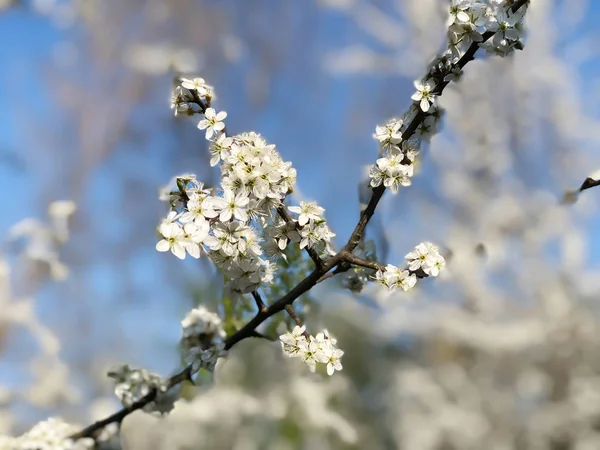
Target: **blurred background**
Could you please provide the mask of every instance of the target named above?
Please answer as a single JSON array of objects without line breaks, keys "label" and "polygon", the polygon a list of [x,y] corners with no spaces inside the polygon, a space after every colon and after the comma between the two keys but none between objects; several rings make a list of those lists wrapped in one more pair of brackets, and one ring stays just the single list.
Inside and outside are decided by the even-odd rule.
[{"label": "blurred background", "polygon": [[[359,217],[358,185],[377,156],[374,126],[406,111],[417,80],[433,56],[444,47],[447,0],[313,0],[289,2],[270,0],[70,0],[0,1],[0,234],[2,238],[0,280],[0,434],[18,434],[51,415],[86,424],[118,409],[104,372],[113,364],[126,362],[168,375],[182,365],[177,347],[180,320],[195,303],[216,309],[221,297],[219,281],[207,260],[180,260],[155,251],[156,227],[168,208],[158,200],[158,190],[177,174],[193,172],[208,185],[219,183],[219,170],[210,168],[207,144],[193,119],[174,117],[168,103],[175,73],[199,75],[216,89],[215,109],[228,111],[227,126],[231,132],[258,131],[298,170],[298,187],[293,199],[319,202],[339,245],[345,242]],[[309,330],[330,329],[345,352],[343,373],[317,382],[320,392],[301,386],[295,390],[323,399],[339,420],[327,426],[284,415],[296,428],[271,426],[265,436],[257,436],[257,418],[236,423],[241,436],[262,448],[551,449],[600,449],[600,383],[598,302],[600,298],[600,189],[585,191],[573,205],[561,203],[565,190],[577,188],[590,172],[600,168],[600,3],[582,0],[534,0],[528,13],[526,49],[509,58],[481,57],[467,66],[461,83],[449,86],[439,103],[446,109],[443,128],[421,152],[421,167],[411,187],[385,196],[368,231],[385,263],[400,264],[405,254],[421,241],[433,241],[451,255],[443,278],[422,282],[414,292],[386,294],[371,285],[358,296],[342,289],[334,279],[320,285],[311,295],[313,307],[305,311]],[[213,448],[240,448],[225,430]],[[239,363],[251,373],[250,349]],[[365,428],[365,417],[378,423]]]}]

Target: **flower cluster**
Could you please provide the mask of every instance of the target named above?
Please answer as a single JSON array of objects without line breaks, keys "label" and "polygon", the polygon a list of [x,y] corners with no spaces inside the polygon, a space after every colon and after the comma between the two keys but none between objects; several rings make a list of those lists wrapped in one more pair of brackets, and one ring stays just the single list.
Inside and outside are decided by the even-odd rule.
[{"label": "flower cluster", "polygon": [[[434,96],[427,94],[419,99],[419,107],[415,104],[411,105],[407,113],[400,119],[391,119],[387,124],[378,126],[373,137],[378,141],[380,157],[370,169],[370,186],[375,187],[383,185],[396,194],[400,186],[411,186],[411,179],[414,174],[414,165],[420,150],[421,141],[427,141],[438,132],[444,110],[433,104]],[[403,134],[407,127],[413,120],[417,114],[425,115],[420,124],[409,139],[404,139]],[[426,113],[419,110],[429,101]]]},{"label": "flower cluster", "polygon": [[[514,13],[511,8],[512,2],[501,0],[493,0],[486,3],[475,0],[452,0],[449,11],[449,17],[447,22],[449,47],[448,52],[459,59],[473,42],[478,43],[490,53],[505,56],[522,47],[523,28],[522,22],[527,6],[523,6]],[[484,43],[482,35],[486,32],[494,33],[492,37]]]},{"label": "flower cluster", "polygon": [[221,185],[219,189],[207,189],[190,174],[176,179],[176,190],[160,196],[169,200],[171,210],[158,229],[162,237],[156,246],[158,251],[169,251],[182,260],[187,254],[197,259],[204,251],[229,280],[228,287],[238,293],[248,293],[273,280],[275,268],[269,258],[281,257],[289,242],[298,242],[301,248],[315,248],[326,255],[331,254],[330,241],[334,235],[327,226],[322,214],[324,210],[313,204],[303,203],[290,211],[300,214],[295,223],[286,223],[273,213],[279,208],[284,208],[283,201],[293,190],[297,174],[290,162],[284,162],[273,144],[268,144],[263,137],[253,132],[227,137],[224,131],[226,112],[218,113],[209,106],[213,90],[206,86],[202,78],[191,80],[183,79],[174,94],[174,106],[180,110],[182,104],[197,103],[204,117],[197,126],[207,131],[205,137],[210,141],[211,167],[220,164],[221,174]]},{"label": "flower cluster", "polygon": [[409,270],[413,272],[417,272],[421,271],[426,275],[436,277],[439,275],[440,271],[445,265],[445,260],[439,251],[438,247],[431,243],[425,242],[417,245],[413,251],[408,253],[405,257]]},{"label": "flower cluster", "polygon": [[185,359],[188,364],[192,364],[192,368],[194,372],[202,367],[212,372],[218,358],[225,355],[224,345],[224,340],[226,336],[220,317],[216,314],[201,306],[191,310],[181,322],[182,332],[182,336],[180,344],[185,353]]},{"label": "flower cluster", "polygon": [[283,351],[290,357],[296,357],[301,358],[308,365],[311,372],[315,372],[317,363],[326,364],[327,373],[331,376],[336,371],[342,371],[342,365],[340,360],[344,352],[336,347],[337,340],[329,336],[327,330],[325,330],[314,337],[305,332],[306,326],[296,326],[293,330],[280,336]]},{"label": "flower cluster", "polygon": [[282,253],[290,242],[299,243],[301,240],[297,222],[293,221],[287,222],[283,219],[279,217],[275,217],[270,227],[266,228],[267,238],[265,245],[265,250],[268,256],[276,258],[280,257],[287,260],[285,253]]},{"label": "flower cluster", "polygon": [[375,281],[391,290],[398,288],[407,291],[411,289],[416,285],[417,279],[431,276],[435,277],[439,275],[440,271],[445,265],[445,261],[438,248],[432,244],[427,242],[418,244],[413,251],[409,252],[405,257],[407,268],[403,269],[390,264],[386,265],[385,270],[378,270],[375,276]]},{"label": "flower cluster", "polygon": [[[522,22],[526,9],[526,5],[513,13],[509,2],[494,0],[487,3],[471,0],[451,0],[448,22],[448,48],[432,61],[427,74],[422,78],[414,82],[416,91],[411,97],[414,102],[401,119],[393,119],[386,124],[377,127],[374,137],[380,144],[380,157],[370,171],[371,187],[377,187],[382,185],[396,193],[400,186],[410,186],[414,170],[414,162],[422,141],[429,141],[438,131],[443,111],[437,104],[437,97],[445,85],[451,81],[458,81],[463,72],[459,60],[473,43],[478,43],[489,52],[504,56],[510,53],[516,48],[522,48]],[[418,126],[413,130],[410,126],[414,119],[418,119]],[[485,32],[494,34],[483,43]]]},{"label": "flower cluster", "polygon": [[195,347],[191,348],[185,358],[186,363],[192,365],[192,372],[197,372],[200,368],[204,368],[210,372],[214,371],[217,362],[219,358],[224,357],[227,353],[224,343],[219,343],[207,349],[203,349],[200,347]]},{"label": "flower cluster", "polygon": [[320,207],[314,202],[307,202],[301,201],[299,206],[295,206],[288,208],[292,212],[298,214],[298,218],[293,220],[298,223],[298,227],[300,238],[300,249],[306,247],[311,249],[317,247],[320,252],[326,255],[333,253],[330,244],[331,239],[336,236],[328,227],[325,220],[322,215],[326,209]]},{"label": "flower cluster", "polygon": [[86,450],[94,448],[94,440],[90,438],[79,439],[75,441],[67,438],[72,434],[78,430],[75,426],[66,422],[59,418],[50,418],[37,424],[30,430],[24,434],[16,438],[0,436],[0,449],[5,450]]},{"label": "flower cluster", "polygon": [[124,407],[128,407],[148,394],[154,389],[165,393],[168,389],[168,381],[165,379],[144,369],[138,369],[130,368],[127,364],[116,368],[108,372],[107,376],[115,380],[115,394],[120,400]]},{"label": "flower cluster", "polygon": [[382,270],[377,271],[375,278],[376,282],[386,287],[390,290],[395,290],[396,288],[400,288],[405,291],[412,289],[415,285],[417,280],[416,276],[408,270],[399,268],[388,263],[384,271]]},{"label": "flower cluster", "polygon": [[189,79],[185,78],[181,78],[180,83],[175,88],[171,97],[171,109],[175,110],[175,115],[186,115],[191,116],[197,114],[202,114],[206,109],[206,105],[210,105],[210,102],[213,97],[213,88],[205,83],[205,79],[199,78]]}]

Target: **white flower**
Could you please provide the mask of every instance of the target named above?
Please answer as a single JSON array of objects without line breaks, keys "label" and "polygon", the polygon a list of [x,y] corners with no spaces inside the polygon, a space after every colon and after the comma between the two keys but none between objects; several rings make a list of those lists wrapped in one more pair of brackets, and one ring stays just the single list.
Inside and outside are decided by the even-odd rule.
[{"label": "white flower", "polygon": [[191,222],[192,221],[197,222],[198,225],[203,226],[207,219],[213,219],[220,215],[214,208],[214,206],[209,199],[212,198],[203,193],[193,192],[188,194],[187,211],[182,214],[179,220],[183,223]]},{"label": "white flower", "polygon": [[206,350],[201,350],[198,354],[198,361],[201,367],[211,372],[213,372],[219,357],[223,357],[227,354],[224,343],[219,343],[210,348]]},{"label": "white flower", "polygon": [[198,124],[198,128],[202,130],[206,129],[205,138],[209,140],[218,132],[222,131],[225,127],[225,125],[222,121],[227,117],[227,113],[224,110],[218,113],[212,108],[207,108],[204,114],[205,118],[201,120]]},{"label": "white flower", "polygon": [[404,269],[399,268],[388,263],[384,271],[381,270],[376,273],[375,281],[391,290],[393,290],[398,287],[406,291],[410,290],[415,286],[417,279],[415,275]]},{"label": "white flower", "polygon": [[223,133],[219,133],[217,138],[211,142],[209,149],[211,156],[210,165],[212,167],[219,163],[222,158],[223,152],[229,151],[230,148],[233,142],[233,138],[228,137]]},{"label": "white flower", "polygon": [[314,339],[310,339],[310,341],[306,340],[302,340],[298,341],[298,345],[300,349],[300,356],[304,362],[308,365],[311,372],[315,372],[316,368],[316,363],[322,361],[325,357],[322,350],[318,344]]},{"label": "white flower", "polygon": [[222,222],[226,222],[230,220],[234,217],[240,221],[245,222],[248,220],[247,209],[249,199],[245,192],[241,191],[237,195],[231,190],[224,190],[222,198],[216,197],[210,199],[210,205],[215,209],[220,211],[219,220]]},{"label": "white flower", "polygon": [[414,84],[417,90],[417,92],[411,96],[412,100],[419,102],[421,110],[424,112],[427,112],[432,104],[434,104],[435,96],[432,92],[435,87],[435,83],[431,80],[427,80],[423,82],[419,81],[415,81]]},{"label": "white flower", "polygon": [[509,10],[500,9],[498,12],[487,25],[487,29],[496,33],[493,38],[494,45],[501,45],[501,41],[506,40],[518,41],[520,39],[521,35],[520,31],[515,27],[522,19],[526,8],[520,8],[517,12],[513,13]]},{"label": "white flower", "polygon": [[108,377],[114,379],[115,383],[115,394],[121,401],[124,407],[128,407],[148,394],[152,389],[156,389],[162,392],[166,392],[168,388],[168,381],[158,375],[143,369],[130,368],[129,365],[124,365],[115,368],[108,372]]},{"label": "white flower", "polygon": [[316,335],[315,339],[320,342],[324,342],[326,341],[334,345],[337,343],[337,339],[334,338],[330,336],[328,331],[329,330],[325,329],[324,330]]},{"label": "white flower", "polygon": [[210,86],[208,86],[203,78],[197,78],[191,79],[185,78],[181,78],[181,86],[186,89],[191,90],[195,90],[200,97],[205,96],[208,91],[210,90]]},{"label": "white flower", "polygon": [[[410,152],[407,156],[407,160],[405,164],[405,155],[402,153],[378,159],[375,166],[371,167],[369,175],[371,179],[371,186],[376,187],[383,183],[385,187],[390,189],[393,193],[397,193],[400,186],[410,186],[411,182],[410,178],[414,173],[414,168]],[[413,153],[412,159],[415,158]]]},{"label": "white flower", "polygon": [[323,208],[318,206],[316,202],[309,202],[301,201],[299,206],[295,206],[289,207],[289,211],[299,214],[298,221],[299,226],[304,226],[310,220],[316,220],[321,218],[323,213],[326,210]]},{"label": "white flower", "polygon": [[328,244],[333,237],[335,237],[335,233],[331,232],[325,221],[322,218],[319,222],[311,221],[300,230],[301,241],[299,247],[302,249],[306,247],[311,248],[322,242],[326,244],[326,250],[330,250]]},{"label": "white flower", "polygon": [[299,242],[301,239],[300,235],[297,230],[295,223],[288,223],[281,219],[277,219],[272,226],[267,227],[267,232],[270,238],[276,242],[276,247],[279,251],[283,251],[286,248],[289,241],[295,242]]},{"label": "white flower", "polygon": [[324,361],[320,361],[327,365],[327,373],[330,377],[336,371],[342,371],[342,365],[340,359],[344,353],[343,351],[334,347],[333,343],[329,342],[329,343],[325,345],[322,352],[324,356]]},{"label": "white flower", "polygon": [[216,239],[215,244],[210,248],[213,250],[220,250],[225,255],[231,257],[238,254],[238,245],[241,239],[241,234],[243,231],[243,225],[239,222],[234,221],[227,223],[217,222],[213,227],[213,232]]},{"label": "white flower", "polygon": [[448,27],[457,21],[460,22],[469,22],[470,18],[467,12],[473,2],[470,0],[452,0],[449,9],[449,17],[446,25]]},{"label": "white flower", "polygon": [[218,315],[208,310],[202,306],[190,310],[181,322],[182,331],[182,335],[186,337],[203,334],[210,334],[221,338],[225,338],[225,332],[222,327],[222,321]]},{"label": "white flower", "polygon": [[402,120],[391,119],[385,126],[376,126],[376,133],[372,136],[380,142],[382,149],[389,149],[393,147],[397,147],[401,143],[402,139],[402,134],[400,130],[403,124]]},{"label": "white flower", "polygon": [[412,271],[416,271],[420,269],[428,275],[435,276],[439,275],[439,270],[445,266],[445,259],[440,255],[439,250],[435,245],[425,242],[417,245],[413,251],[408,253],[405,257],[409,268]]},{"label": "white flower", "polygon": [[163,238],[156,245],[156,250],[163,252],[170,250],[174,255],[180,259],[185,259],[186,250],[186,239],[180,225],[176,222],[171,222],[165,221],[159,226],[159,231]]},{"label": "white flower", "polygon": [[[186,112],[191,107],[186,104],[193,101],[193,96],[190,91],[178,85],[173,91],[171,95],[171,109],[175,109],[175,116],[177,116],[179,112]],[[185,104],[187,106],[180,106]]]},{"label": "white flower", "polygon": [[300,342],[306,341],[306,337],[304,335],[306,327],[304,326],[296,326],[292,331],[279,336],[282,345],[282,349],[288,357],[296,357],[301,356],[301,351]]},{"label": "white flower", "polygon": [[437,277],[442,269],[445,267],[445,260],[439,253],[432,258],[432,262],[427,266],[422,269],[430,276]]}]

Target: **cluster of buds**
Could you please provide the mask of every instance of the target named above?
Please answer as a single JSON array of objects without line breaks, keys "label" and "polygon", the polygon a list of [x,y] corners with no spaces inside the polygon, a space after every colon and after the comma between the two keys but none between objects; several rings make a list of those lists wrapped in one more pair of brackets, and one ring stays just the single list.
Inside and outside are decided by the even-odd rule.
[{"label": "cluster of buds", "polygon": [[188,364],[192,364],[192,369],[194,372],[198,370],[202,367],[212,372],[218,359],[226,354],[224,347],[224,340],[226,335],[222,325],[222,321],[218,315],[201,306],[191,310],[181,322],[182,334],[180,345],[185,353],[185,360]]},{"label": "cluster of buds", "polygon": [[143,369],[132,368],[128,365],[123,365],[110,370],[107,375],[115,381],[115,394],[120,400],[124,407],[129,407],[147,395],[153,390],[165,393],[169,389],[168,381],[160,376]]}]

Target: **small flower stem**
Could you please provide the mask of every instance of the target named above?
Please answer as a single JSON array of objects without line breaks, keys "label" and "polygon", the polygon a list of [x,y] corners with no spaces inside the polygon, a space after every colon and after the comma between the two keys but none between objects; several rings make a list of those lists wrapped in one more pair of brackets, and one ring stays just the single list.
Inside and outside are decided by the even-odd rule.
[{"label": "small flower stem", "polygon": [[[294,321],[295,322],[297,326],[301,327],[303,326],[303,322],[300,318],[296,313],[291,305],[286,305],[285,309],[286,311]],[[310,340],[310,334],[306,331],[305,331],[301,334],[308,340]]]},{"label": "small flower stem", "polygon": [[286,311],[291,318],[295,321],[296,325],[301,326],[303,325],[303,323],[299,316],[296,314],[292,306],[290,305],[286,305],[285,308]]},{"label": "small flower stem", "polygon": [[268,309],[266,305],[262,299],[258,291],[253,291],[252,294],[259,312],[265,311]]}]

